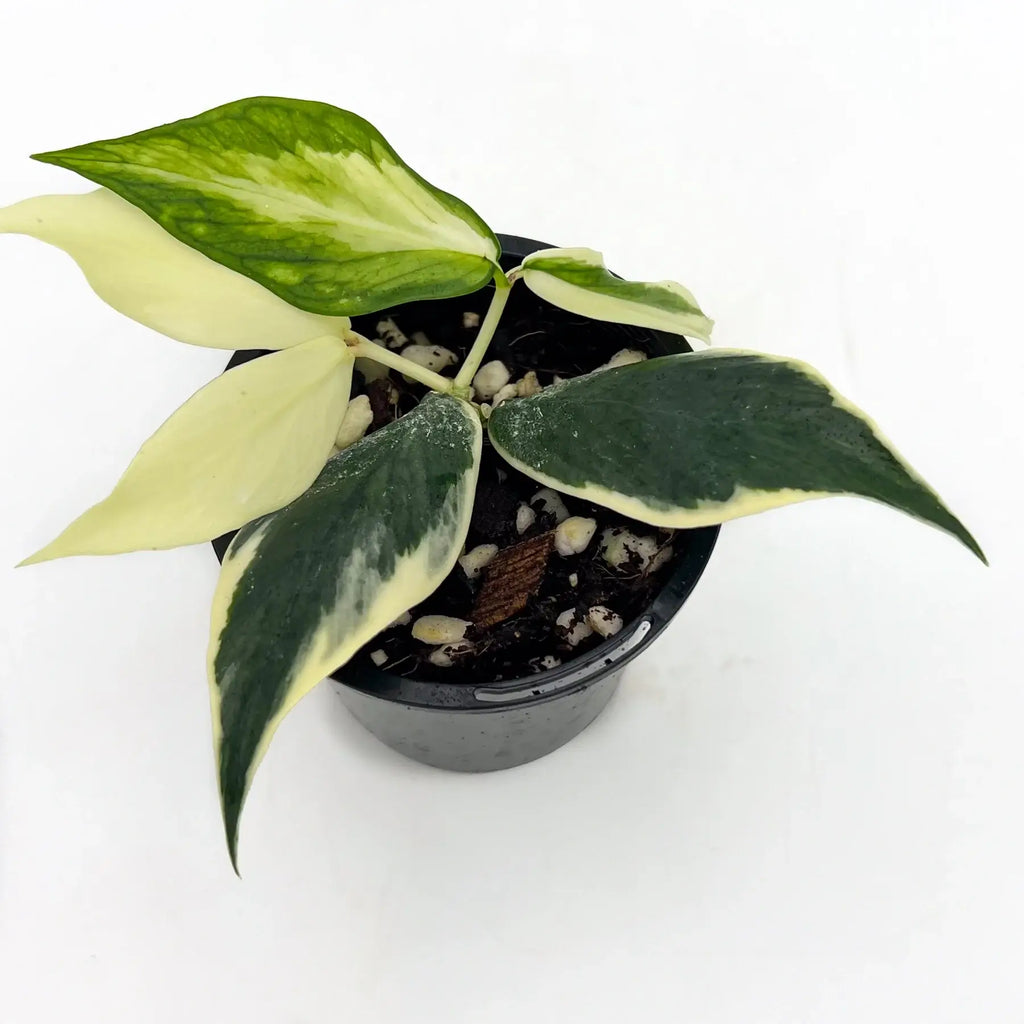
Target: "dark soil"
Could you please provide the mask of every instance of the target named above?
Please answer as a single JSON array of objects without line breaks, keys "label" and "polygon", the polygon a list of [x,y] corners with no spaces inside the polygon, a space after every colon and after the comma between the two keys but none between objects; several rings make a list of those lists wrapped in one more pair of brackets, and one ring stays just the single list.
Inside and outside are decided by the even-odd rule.
[{"label": "dark soil", "polygon": [[[472,626],[465,636],[473,651],[456,656],[449,667],[438,667],[427,660],[434,649],[411,637],[411,622],[389,628],[357,654],[355,661],[370,662],[371,652],[385,671],[425,680],[477,684],[523,677],[553,666],[552,657],[564,663],[604,641],[598,632],[571,648],[554,620],[570,607],[584,620],[588,608],[600,604],[619,614],[627,626],[652,602],[687,545],[687,531],[660,530],[584,501],[562,495],[570,516],[589,517],[597,521],[597,532],[584,552],[567,558],[552,552],[539,586],[521,612],[486,629]],[[586,320],[557,310],[522,288],[516,289],[485,361],[500,359],[510,368],[512,382],[534,369],[542,386],[551,383],[554,376],[571,377],[593,370],[623,348],[635,348],[652,355],[652,335],[647,331]],[[491,449],[486,434],[475,508],[465,550],[490,542],[503,549],[556,528],[555,518],[535,502],[536,522],[521,535],[516,531],[516,513],[521,504],[529,502],[543,486],[511,468]],[[412,303],[393,312],[353,318],[354,329],[369,337],[377,337],[376,323],[389,316],[412,342],[416,332],[458,354],[461,365],[478,328],[462,326],[462,311],[483,315],[490,299],[490,289],[457,301]],[[618,527],[671,546],[672,558],[656,572],[644,574],[636,557],[617,570],[608,565],[600,553],[602,531]],[[475,600],[488,570],[472,581],[458,564],[438,590],[411,611],[412,622],[426,614],[439,614],[472,621]],[[353,394],[368,393],[374,413],[373,430],[415,406],[425,391],[392,372],[387,381],[368,384],[356,373]],[[444,372],[454,377],[457,365]]]}]

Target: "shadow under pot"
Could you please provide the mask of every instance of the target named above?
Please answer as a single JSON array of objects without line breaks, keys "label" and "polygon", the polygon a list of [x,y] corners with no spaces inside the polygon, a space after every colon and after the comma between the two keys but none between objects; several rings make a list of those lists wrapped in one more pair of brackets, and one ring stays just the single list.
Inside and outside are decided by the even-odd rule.
[{"label": "shadow under pot", "polygon": [[[705,569],[718,536],[718,526],[674,531],[671,541],[672,558],[634,599],[620,631],[575,654],[551,631],[549,659],[533,657],[516,672],[514,641],[504,663],[491,657],[489,679],[460,668],[435,668],[423,657],[398,657],[377,665],[382,653],[379,636],[331,676],[344,703],[356,719],[387,746],[418,762],[449,770],[478,772],[509,768],[545,756],[575,737],[601,713],[618,687],[625,666],[641,655],[681,608]],[[487,355],[521,371],[533,368],[544,385],[556,369],[563,377],[591,371],[621,349],[638,349],[651,356],[691,351],[684,338],[657,331],[590,320],[558,309],[521,287],[515,288]],[[464,358],[475,333],[475,321],[487,309],[491,288],[469,296],[408,304],[352,320],[358,332],[373,338],[381,321],[391,320],[414,344],[418,331]],[[502,488],[535,491],[540,487],[503,463],[485,441],[480,486],[499,480]],[[533,251],[551,246],[518,236],[500,235],[503,268],[508,272]],[[467,587],[464,570],[458,565],[438,593]],[[611,512],[576,501],[573,511],[606,521]],[[241,350],[232,356],[228,369],[265,353]],[[221,559],[232,533],[212,542]],[[413,610],[414,616],[437,610],[429,599]],[[519,635],[514,621],[502,625],[503,638]],[[407,390],[402,400],[414,404],[419,386]],[[537,643],[536,621],[522,631]],[[366,386],[357,372],[354,382],[359,390]],[[415,648],[418,643],[405,636],[402,642]]]}]

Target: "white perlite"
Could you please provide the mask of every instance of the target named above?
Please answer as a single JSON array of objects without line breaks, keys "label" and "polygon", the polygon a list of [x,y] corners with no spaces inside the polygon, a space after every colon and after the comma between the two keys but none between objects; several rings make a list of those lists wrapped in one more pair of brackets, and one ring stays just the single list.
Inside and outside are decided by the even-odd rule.
[{"label": "white perlite", "polygon": [[500,388],[493,397],[492,408],[495,408],[503,402],[507,400],[518,396],[517,384],[509,383]]},{"label": "white perlite", "polygon": [[570,647],[574,647],[592,635],[594,630],[585,617],[579,616],[574,607],[561,612],[556,619],[556,626],[561,632],[565,641]]},{"label": "white perlite", "polygon": [[578,584],[578,574],[574,572],[569,575],[568,580],[570,586],[575,588]]},{"label": "white perlite", "polygon": [[382,649],[376,649],[370,653],[369,657],[375,666],[382,667],[387,662],[388,658],[386,652]]},{"label": "white perlite", "polygon": [[623,628],[623,620],[618,614],[604,606],[598,605],[590,608],[587,614],[587,621],[594,631],[603,637],[609,637],[618,633]]},{"label": "white perlite", "polygon": [[471,623],[465,620],[437,614],[419,617],[413,624],[411,632],[414,638],[424,643],[432,645],[439,645],[452,644],[462,640]]},{"label": "white perlite", "polygon": [[443,369],[458,362],[458,357],[450,350],[442,346],[418,343],[407,345],[401,352],[401,356],[433,372],[438,372]]},{"label": "white perlite", "polygon": [[497,359],[483,365],[472,380],[473,387],[478,398],[488,400],[494,397],[510,381],[510,372],[505,364]]},{"label": "white perlite", "polygon": [[536,373],[531,370],[526,373],[516,384],[516,392],[518,397],[528,397],[538,394],[542,389]]},{"label": "white perlite", "polygon": [[437,647],[429,654],[428,661],[436,667],[446,668],[451,667],[458,658],[473,652],[474,648],[472,644],[462,641]]},{"label": "white perlite", "polygon": [[660,549],[659,541],[653,536],[635,534],[625,528],[615,527],[602,531],[600,547],[601,554],[607,564],[617,569],[624,568],[635,555],[640,572],[646,571]]},{"label": "white perlite", "polygon": [[604,364],[596,369],[603,370],[628,365],[644,361],[648,358],[646,354],[638,350],[628,349],[622,349],[614,355]]},{"label": "white perlite", "polygon": [[377,336],[383,340],[387,348],[392,349],[398,349],[407,344],[408,339],[391,318],[377,322],[376,329]]},{"label": "white perlite", "polygon": [[530,500],[531,506],[540,503],[542,511],[550,513],[554,516],[556,523],[561,523],[570,517],[564,502],[559,494],[551,488],[541,488]]},{"label": "white perlite", "polygon": [[384,378],[388,377],[389,373],[389,368],[373,359],[363,357],[359,357],[355,359],[355,370],[361,374],[363,378],[367,383]]},{"label": "white perlite", "polygon": [[475,579],[486,566],[491,562],[498,552],[498,546],[492,543],[477,546],[458,559],[459,563],[468,578]]},{"label": "white perlite", "polygon": [[516,527],[517,533],[522,534],[532,526],[536,520],[536,513],[529,505],[521,504],[517,510],[516,519]]},{"label": "white perlite", "polygon": [[347,448],[362,438],[373,421],[373,414],[368,397],[364,395],[359,395],[348,403],[347,409],[335,440],[335,447],[340,450]]},{"label": "white perlite", "polygon": [[596,531],[596,519],[572,516],[560,523],[555,531],[554,540],[555,549],[561,556],[566,557],[582,553],[589,544]]},{"label": "white perlite", "polygon": [[561,659],[553,655],[549,654],[542,657],[531,662],[536,672],[550,670],[559,667],[562,663]]},{"label": "white perlite", "polygon": [[412,618],[410,612],[406,611],[391,622],[388,628],[394,628],[407,625],[412,621]]},{"label": "white perlite", "polygon": [[465,311],[462,315],[462,323],[464,328],[470,328],[479,327],[481,320],[480,316],[477,312]]}]

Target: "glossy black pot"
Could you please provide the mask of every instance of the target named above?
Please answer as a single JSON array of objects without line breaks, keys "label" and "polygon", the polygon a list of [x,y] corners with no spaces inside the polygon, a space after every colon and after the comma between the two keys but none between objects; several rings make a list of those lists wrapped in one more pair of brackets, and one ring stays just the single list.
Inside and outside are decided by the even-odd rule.
[{"label": "glossy black pot", "polygon": [[[358,658],[331,675],[347,708],[371,733],[394,750],[421,763],[456,771],[480,772],[513,767],[546,755],[575,737],[601,713],[618,687],[624,668],[648,647],[683,605],[705,569],[718,536],[718,526],[679,533],[686,540],[671,577],[646,610],[613,637],[575,659],[549,671],[487,685],[468,685],[414,680],[375,668],[366,657]],[[622,348],[641,340],[660,353],[688,351],[690,347],[678,336],[633,327],[595,323],[594,328],[622,335]],[[519,264],[527,254],[549,245],[517,236],[499,235],[506,271]],[[451,305],[453,317],[460,317],[465,299],[438,300]],[[228,367],[257,356],[257,352],[237,352]],[[545,317],[571,317],[562,311],[547,306]],[[213,542],[220,558],[230,537]],[[531,294],[526,301],[542,302]]]}]

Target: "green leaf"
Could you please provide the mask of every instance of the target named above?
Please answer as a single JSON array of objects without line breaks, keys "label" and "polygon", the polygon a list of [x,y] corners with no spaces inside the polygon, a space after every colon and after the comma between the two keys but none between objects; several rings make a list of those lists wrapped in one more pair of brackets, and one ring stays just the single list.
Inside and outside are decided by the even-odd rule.
[{"label": "green leaf", "polygon": [[521,269],[522,279],[533,292],[556,306],[589,318],[656,329],[708,341],[714,323],[702,313],[693,295],[681,285],[670,281],[648,283],[625,281],[612,275],[605,267],[601,253],[585,248],[539,250],[525,259]]},{"label": "green leaf", "polygon": [[209,661],[217,766],[229,852],[236,867],[238,820],[251,779],[279,723],[299,699],[404,611],[430,595],[453,568],[467,534],[482,444],[480,421],[469,405],[448,396],[432,395],[407,415],[331,458],[313,487],[289,506],[240,530],[227,552],[214,600]]},{"label": "green leaf", "polygon": [[190,118],[128,136],[38,155],[36,159],[68,168],[112,190],[147,213],[175,237],[214,260],[257,281],[296,307],[324,315],[355,315],[418,299],[458,296],[480,289],[493,276],[500,249],[494,234],[466,204],[430,185],[409,168],[371,124],[354,114],[319,102],[262,97],[236,101]]},{"label": "green leaf", "polygon": [[0,210],[0,233],[25,234],[66,251],[81,268],[94,291],[115,310],[171,338],[189,344],[222,349],[283,349],[327,334],[342,336],[350,326],[349,318],[322,316],[296,309],[250,279],[211,260],[171,236],[146,215],[110,191],[103,188],[87,194],[40,196]]},{"label": "green leaf", "polygon": [[256,359],[223,373],[185,402],[142,447],[109,496],[72,522],[60,536],[21,564],[31,564],[70,555],[109,554],[146,549],[161,549],[209,540],[289,503],[312,483],[327,459],[347,409],[354,359],[343,340],[325,337]]},{"label": "green leaf", "polygon": [[837,393],[814,369],[797,361],[741,351],[704,351],[658,358],[581,377],[547,388],[534,397],[504,402],[490,415],[489,430],[494,447],[515,467],[538,481],[652,524],[670,527],[701,527],[806,499],[845,494],[865,496],[902,510],[953,535],[984,561],[983,553],[971,534],[899,455],[867,416]]}]

